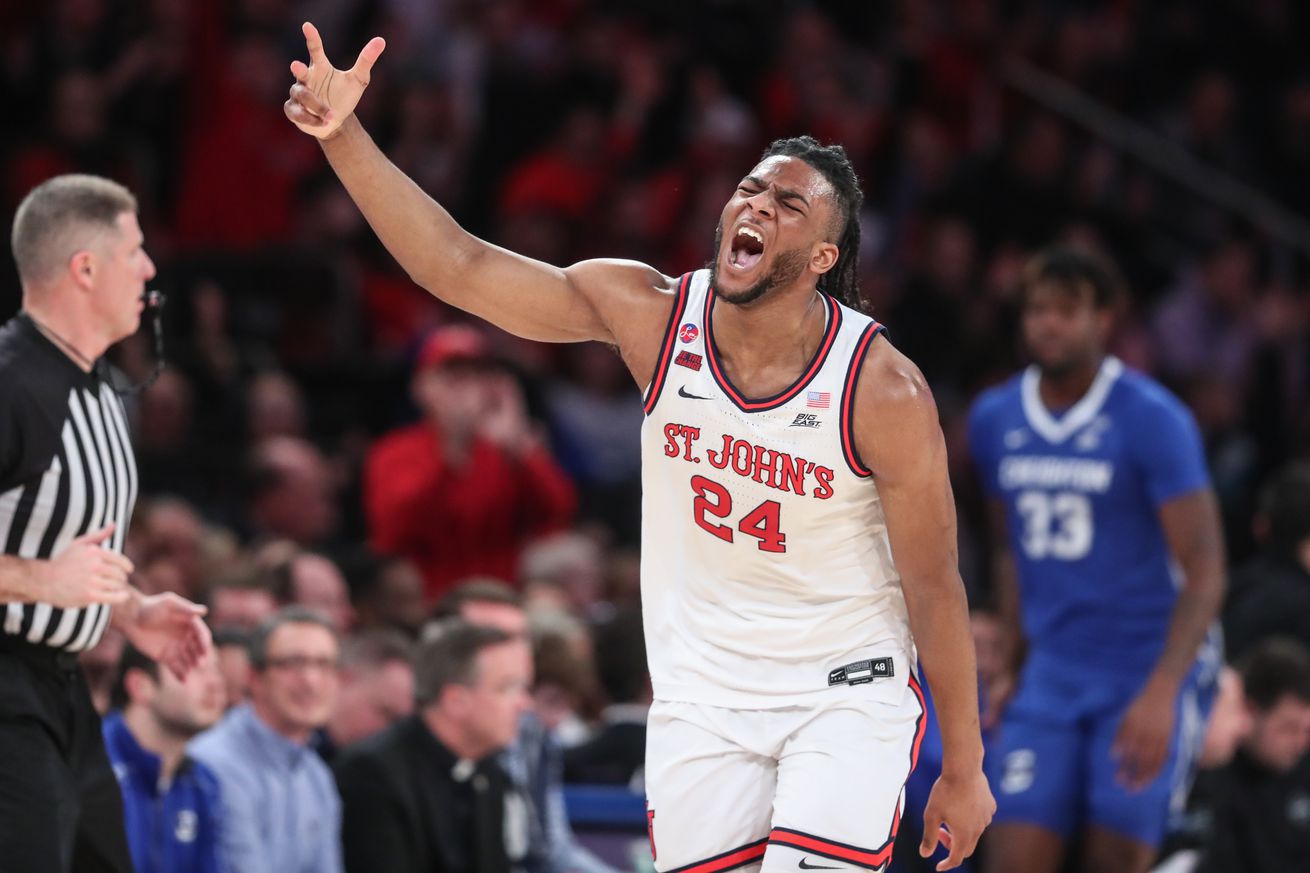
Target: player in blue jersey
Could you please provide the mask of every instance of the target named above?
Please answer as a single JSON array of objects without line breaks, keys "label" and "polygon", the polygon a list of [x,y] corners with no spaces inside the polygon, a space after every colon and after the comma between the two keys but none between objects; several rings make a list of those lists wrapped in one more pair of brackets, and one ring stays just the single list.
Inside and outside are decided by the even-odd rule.
[{"label": "player in blue jersey", "polygon": [[1207,679],[1217,666],[1208,634],[1224,595],[1224,557],[1220,520],[1196,424],[1185,406],[1162,386],[1105,353],[1119,284],[1111,267],[1087,252],[1055,246],[1030,261],[1022,280],[1022,330],[1033,364],[1018,376],[980,396],[970,414],[970,447],[992,507],[996,536],[998,603],[1008,628],[1013,679],[992,690],[988,716],[1001,715],[998,731],[986,763],[999,806],[986,853],[988,873],[1056,873],[1073,841],[1081,845],[1081,872],[1116,873],[1146,872],[1163,833],[1172,795],[1185,784],[1207,705]]}]

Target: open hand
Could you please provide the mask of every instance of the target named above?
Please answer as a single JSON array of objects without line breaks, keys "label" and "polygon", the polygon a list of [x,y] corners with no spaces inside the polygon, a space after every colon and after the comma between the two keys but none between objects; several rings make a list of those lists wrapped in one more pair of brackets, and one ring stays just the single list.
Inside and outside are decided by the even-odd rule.
[{"label": "open hand", "polygon": [[306,22],[302,25],[310,60],[308,65],[298,60],[291,62],[290,70],[296,80],[284,105],[285,114],[299,129],[322,140],[331,137],[353,112],[370,80],[372,67],[385,48],[385,41],[380,37],[374,37],[362,49],[353,67],[347,71],[336,69],[327,59],[319,33],[312,23]]},{"label": "open hand", "polygon": [[134,615],[123,627],[124,634],[132,645],[144,654],[165,666],[180,680],[185,680],[186,674],[211,650],[211,634],[201,617],[206,611],[205,607],[191,602],[171,592],[147,596],[141,596]]}]

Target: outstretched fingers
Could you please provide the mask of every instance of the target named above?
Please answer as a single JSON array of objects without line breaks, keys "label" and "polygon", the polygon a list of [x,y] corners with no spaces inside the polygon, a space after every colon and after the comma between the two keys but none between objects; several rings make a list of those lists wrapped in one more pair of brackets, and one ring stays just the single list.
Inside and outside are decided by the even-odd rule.
[{"label": "outstretched fingers", "polygon": [[329,64],[324,51],[321,37],[316,27],[310,22],[306,21],[302,25],[302,33],[304,34],[311,64]]},{"label": "outstretched fingers", "polygon": [[373,37],[363,48],[349,74],[367,83],[373,66],[386,47],[385,40],[381,37]]}]

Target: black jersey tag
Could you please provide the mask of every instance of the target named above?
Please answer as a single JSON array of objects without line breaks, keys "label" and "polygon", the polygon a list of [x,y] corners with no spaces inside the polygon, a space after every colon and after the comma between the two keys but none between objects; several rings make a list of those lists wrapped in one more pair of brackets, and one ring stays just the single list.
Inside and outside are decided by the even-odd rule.
[{"label": "black jersey tag", "polygon": [[828,676],[828,686],[843,684],[854,685],[868,683],[878,678],[886,678],[894,676],[894,666],[892,657],[883,657],[874,659],[857,661],[831,671]]}]

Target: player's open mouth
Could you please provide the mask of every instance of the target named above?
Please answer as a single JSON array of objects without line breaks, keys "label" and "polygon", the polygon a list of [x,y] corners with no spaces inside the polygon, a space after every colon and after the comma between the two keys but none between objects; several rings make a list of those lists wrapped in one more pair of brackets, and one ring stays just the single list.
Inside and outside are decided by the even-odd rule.
[{"label": "player's open mouth", "polygon": [[741,226],[735,232],[730,242],[728,257],[728,264],[740,270],[748,270],[759,264],[765,249],[763,235],[757,230],[748,226]]}]

